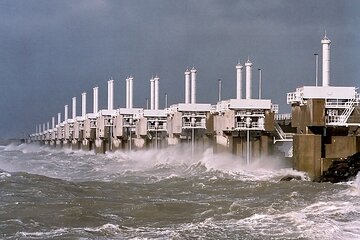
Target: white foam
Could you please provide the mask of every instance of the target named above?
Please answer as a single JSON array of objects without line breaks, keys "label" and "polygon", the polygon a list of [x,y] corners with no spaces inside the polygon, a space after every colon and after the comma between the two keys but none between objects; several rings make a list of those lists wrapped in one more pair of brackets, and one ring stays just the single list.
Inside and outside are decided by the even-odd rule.
[{"label": "white foam", "polygon": [[0,172],[0,179],[3,179],[11,177],[11,174],[6,172]]},{"label": "white foam", "polygon": [[18,232],[16,233],[16,237],[42,237],[46,236],[49,237],[53,237],[63,235],[63,234],[68,232],[70,230],[67,228],[61,228],[57,229],[54,229],[49,231],[39,232],[22,232],[24,231]]},{"label": "white foam", "polygon": [[358,173],[355,179],[353,180],[355,181],[348,182],[349,186],[350,186],[349,190],[344,193],[352,196],[360,196],[360,173]]},{"label": "white foam", "polygon": [[358,239],[360,236],[360,231],[359,220],[355,219],[344,221],[341,216],[345,216],[354,212],[360,212],[360,207],[354,204],[355,203],[339,201],[321,201],[293,211],[282,213],[271,214],[261,213],[257,213],[236,222],[237,227],[248,229],[252,232],[261,232],[262,237],[264,235],[272,236],[277,235],[279,231],[283,233],[285,238],[287,232],[301,237],[313,239],[339,239],[335,236],[341,237],[345,237],[341,239],[354,239],[355,235]]},{"label": "white foam", "polygon": [[254,160],[248,167],[240,157],[229,154],[214,154],[211,148],[207,149],[203,152],[197,152],[193,159],[191,156],[191,148],[185,144],[181,144],[158,150],[152,149],[130,151],[118,151],[104,154],[99,154],[95,155],[93,151],[85,151],[79,150],[75,151],[66,148],[62,149],[55,149],[34,144],[22,144],[18,146],[11,145],[9,148],[15,151],[20,151],[25,155],[13,159],[2,164],[2,168],[10,172],[15,171],[23,171],[68,180],[101,180],[108,181],[117,176],[133,174],[134,175],[139,172],[150,174],[153,172],[156,181],[177,176],[181,177],[200,173],[209,172],[211,176],[231,178],[247,181],[277,181],[284,175],[290,174],[300,176],[304,179],[308,179],[305,174],[291,169],[283,169],[280,159],[272,158],[264,158],[260,160]]},{"label": "white foam", "polygon": [[19,145],[14,143],[10,143],[9,145],[3,146],[2,147],[3,150],[6,151],[12,151],[16,150]]},{"label": "white foam", "polygon": [[112,223],[108,223],[101,226],[93,228],[84,228],[85,231],[90,232],[94,232],[99,233],[106,234],[106,235],[119,233],[121,231],[119,227],[119,225],[111,224]]},{"label": "white foam", "polygon": [[24,143],[19,145],[10,144],[6,149],[5,147],[5,151],[21,151],[23,153],[34,153],[44,151],[46,150],[46,148],[45,146],[41,146],[37,144],[28,144]]}]

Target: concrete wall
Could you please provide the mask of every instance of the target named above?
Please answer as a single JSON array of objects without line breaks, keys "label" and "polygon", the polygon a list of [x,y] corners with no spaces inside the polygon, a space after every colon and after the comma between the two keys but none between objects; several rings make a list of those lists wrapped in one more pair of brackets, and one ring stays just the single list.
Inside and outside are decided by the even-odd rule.
[{"label": "concrete wall", "polygon": [[182,131],[182,113],[180,112],[175,112],[173,116],[167,118],[167,130],[169,134],[169,135],[176,134],[180,134]]},{"label": "concrete wall", "polygon": [[310,127],[325,127],[325,99],[308,99],[306,105],[292,105],[292,122],[291,126],[297,128],[297,133],[303,133],[305,134],[312,133]]},{"label": "concrete wall", "polygon": [[312,134],[296,134],[293,138],[293,162],[295,170],[303,171],[307,172],[311,178],[317,177],[321,175],[321,136]]},{"label": "concrete wall", "polygon": [[325,158],[341,158],[349,156],[357,152],[360,149],[357,149],[357,137],[355,136],[331,136],[331,143],[329,144],[325,144]]},{"label": "concrete wall", "polygon": [[[214,138],[213,148],[215,153],[228,152],[240,157],[241,158],[245,159],[247,150],[247,141],[246,136],[240,135],[241,136],[225,135],[223,136],[217,135]],[[270,136],[264,135],[257,135],[250,138],[251,157],[257,159],[261,158],[263,156],[268,156],[272,154],[274,145]]]},{"label": "concrete wall", "polygon": [[306,114],[307,116],[305,124],[309,126],[325,126],[325,99],[308,99],[306,107],[307,105]]},{"label": "concrete wall", "polygon": [[264,125],[265,131],[271,132],[275,130],[274,128],[275,122],[274,117],[275,113],[268,110],[266,110],[265,113]]}]

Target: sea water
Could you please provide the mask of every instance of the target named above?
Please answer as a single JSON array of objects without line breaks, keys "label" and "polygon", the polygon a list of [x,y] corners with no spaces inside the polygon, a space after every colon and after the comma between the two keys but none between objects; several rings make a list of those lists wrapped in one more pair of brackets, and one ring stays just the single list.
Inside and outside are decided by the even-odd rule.
[{"label": "sea water", "polygon": [[[253,160],[248,167],[242,159],[228,154],[213,154],[210,149],[192,156],[190,145],[181,145],[159,150],[146,150],[109,153],[104,155],[81,151],[57,150],[37,145],[23,144],[17,145],[0,146],[0,239],[7,239],[360,239],[360,177],[351,182],[338,184],[310,182],[305,173],[294,171],[278,159],[265,158]],[[279,180],[287,174],[301,176],[302,180],[285,182]]]}]

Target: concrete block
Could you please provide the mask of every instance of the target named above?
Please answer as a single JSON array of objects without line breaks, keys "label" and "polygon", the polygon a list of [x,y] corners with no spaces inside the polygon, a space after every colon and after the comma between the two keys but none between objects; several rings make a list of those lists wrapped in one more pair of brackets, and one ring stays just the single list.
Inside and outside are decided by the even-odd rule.
[{"label": "concrete block", "polygon": [[325,126],[325,99],[308,99],[307,102],[306,107],[307,105],[306,114],[306,120],[305,125],[310,126]]},{"label": "concrete block", "polygon": [[294,169],[307,172],[311,178],[317,177],[321,175],[321,135],[305,134],[295,134],[293,138],[293,157]]},{"label": "concrete block", "polygon": [[325,158],[344,158],[349,156],[352,155],[357,152],[357,149],[356,136],[331,136],[331,143],[329,144],[325,144]]},{"label": "concrete block", "polygon": [[266,110],[265,113],[264,125],[265,131],[271,132],[275,130],[274,127],[275,122],[274,117],[275,114],[272,112],[268,110]]},{"label": "concrete block", "polygon": [[140,118],[136,125],[136,135],[139,136],[146,136],[147,134],[147,118]]},{"label": "concrete block", "polygon": [[235,127],[235,111],[233,110],[226,110],[222,118],[222,121],[221,130],[233,130]]},{"label": "concrete block", "polygon": [[123,137],[123,116],[121,115],[117,115],[114,120],[114,136],[119,138],[122,137]]},{"label": "concrete block", "polygon": [[175,112],[171,120],[172,132],[174,134],[181,134],[182,130],[182,113],[180,112]]}]

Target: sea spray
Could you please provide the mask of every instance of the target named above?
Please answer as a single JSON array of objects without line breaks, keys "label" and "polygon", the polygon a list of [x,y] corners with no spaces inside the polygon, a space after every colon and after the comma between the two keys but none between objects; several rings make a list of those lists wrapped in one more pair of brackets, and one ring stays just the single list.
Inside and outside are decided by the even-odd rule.
[{"label": "sea spray", "polygon": [[[161,178],[174,174],[181,176],[185,176],[193,171],[221,172],[240,179],[243,178],[247,180],[272,180],[277,181],[279,177],[289,174],[300,175],[303,179],[307,179],[306,174],[282,167],[284,166],[279,159],[269,157],[255,160],[248,166],[242,158],[226,153],[214,154],[210,148],[201,153],[197,153],[192,159],[188,144],[177,145],[157,150],[153,149],[132,151],[118,151],[95,155],[94,153],[80,150],[62,149],[54,149],[42,146],[22,144],[17,146],[12,145],[4,150],[10,152],[15,153],[19,151],[24,154],[25,159],[27,159],[26,164],[22,161],[15,159],[7,159],[7,162],[12,161],[12,166],[3,166],[3,169],[11,171],[22,171],[70,180],[89,180],[94,179],[107,181],[124,173],[132,173],[148,171],[148,173],[164,170],[162,174]],[[79,175],[79,171],[88,173]],[[72,171],[67,171],[70,169],[75,169]]]},{"label": "sea spray", "polygon": [[[240,157],[227,154],[215,154],[210,149],[196,153],[192,158],[188,145],[180,145],[158,150],[121,151],[103,154],[66,149],[53,149],[45,146],[31,145],[19,145],[0,149],[0,230],[2,239],[47,239],[51,238],[74,239],[114,239],[147,238],[155,239],[174,238],[180,239],[199,238],[217,239],[221,238],[238,239],[354,239],[360,238],[360,208],[358,178],[347,184],[315,183],[307,180],[306,174],[282,166],[277,159],[264,158],[252,161],[248,166]],[[283,175],[294,175],[301,176],[302,181],[279,182]]]}]

